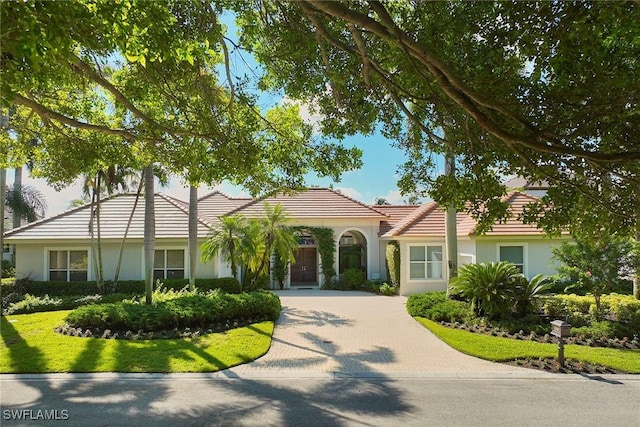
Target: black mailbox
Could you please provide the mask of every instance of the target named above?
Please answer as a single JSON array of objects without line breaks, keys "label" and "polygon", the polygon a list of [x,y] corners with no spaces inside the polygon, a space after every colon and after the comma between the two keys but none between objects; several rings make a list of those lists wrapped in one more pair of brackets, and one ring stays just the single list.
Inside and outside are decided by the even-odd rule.
[{"label": "black mailbox", "polygon": [[552,328],[551,334],[557,337],[565,338],[572,336],[570,331],[571,325],[561,320],[555,320],[551,322]]}]

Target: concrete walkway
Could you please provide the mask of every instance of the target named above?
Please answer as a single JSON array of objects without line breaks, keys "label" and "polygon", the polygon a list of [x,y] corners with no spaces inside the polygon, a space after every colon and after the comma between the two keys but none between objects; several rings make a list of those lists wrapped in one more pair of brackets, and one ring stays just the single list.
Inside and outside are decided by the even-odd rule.
[{"label": "concrete walkway", "polygon": [[421,374],[450,376],[455,373],[509,376],[539,376],[544,373],[486,361],[465,355],[449,347],[408,315],[405,308],[406,297],[388,297],[359,292],[351,292],[308,290],[277,291],[281,299],[283,309],[275,329],[271,348],[266,355],[254,362],[225,371],[228,376],[250,377],[320,376],[371,377],[380,376],[415,377]]}]

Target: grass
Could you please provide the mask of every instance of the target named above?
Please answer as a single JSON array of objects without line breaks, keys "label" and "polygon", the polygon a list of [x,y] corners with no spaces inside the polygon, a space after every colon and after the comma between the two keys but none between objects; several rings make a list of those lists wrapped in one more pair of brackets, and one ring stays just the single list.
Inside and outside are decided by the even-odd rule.
[{"label": "grass", "polygon": [[[535,358],[557,358],[557,344],[538,343],[531,341],[522,341],[473,333],[461,330],[448,328],[425,318],[416,317],[417,321],[427,328],[443,341],[457,350],[469,355],[491,361],[502,362],[520,359]],[[595,348],[576,345],[565,345],[565,357],[569,359],[598,364],[634,374],[640,374],[640,350],[630,350],[603,348]]]},{"label": "grass", "polygon": [[53,329],[63,324],[68,311],[58,311],[29,314],[5,316],[0,317],[0,373],[104,372],[214,372],[251,361],[265,354],[270,346],[274,323],[269,321],[259,323],[221,333],[215,333],[189,339],[145,340],[137,341],[72,337],[55,333]]}]

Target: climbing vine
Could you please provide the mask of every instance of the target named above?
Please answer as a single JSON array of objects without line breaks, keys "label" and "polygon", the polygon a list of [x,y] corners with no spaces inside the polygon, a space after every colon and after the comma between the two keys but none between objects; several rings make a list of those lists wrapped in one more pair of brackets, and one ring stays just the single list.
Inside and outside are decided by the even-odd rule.
[{"label": "climbing vine", "polygon": [[400,285],[400,250],[399,245],[397,241],[392,241],[387,244],[385,252],[386,258],[387,276],[392,286],[397,287]]},{"label": "climbing vine", "polygon": [[306,232],[313,237],[317,244],[318,251],[321,257],[323,274],[327,282],[336,276],[336,271],[334,267],[335,261],[335,239],[333,229],[325,227],[296,226],[291,228],[300,233]]}]

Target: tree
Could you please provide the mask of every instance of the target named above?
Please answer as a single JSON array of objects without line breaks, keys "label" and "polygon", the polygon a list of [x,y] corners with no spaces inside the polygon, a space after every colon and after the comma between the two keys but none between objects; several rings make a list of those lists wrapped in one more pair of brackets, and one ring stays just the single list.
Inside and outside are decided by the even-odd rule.
[{"label": "tree", "polygon": [[289,220],[287,216],[284,208],[280,203],[272,207],[268,202],[264,202],[264,217],[258,220],[260,235],[262,241],[261,250],[257,253],[259,260],[257,266],[253,272],[253,285],[261,277],[269,274],[272,256],[277,258],[284,264],[290,263],[295,261],[295,253],[298,247],[298,241],[297,236],[294,230],[287,226]]},{"label": "tree", "polygon": [[14,219],[16,214],[21,218],[30,223],[45,216],[47,206],[45,198],[39,190],[33,187],[26,185],[21,186],[10,188],[5,188],[5,206],[9,208],[14,213]]},{"label": "tree", "polygon": [[600,310],[600,298],[602,294],[613,289],[620,289],[629,285],[629,280],[639,264],[639,259],[635,258],[634,243],[629,237],[611,235],[607,233],[597,235],[589,234],[574,234],[574,242],[569,243],[565,242],[558,248],[553,249],[554,258],[561,262],[558,271],[561,278],[571,283],[566,290],[593,293],[598,311]]},{"label": "tree", "polygon": [[210,231],[206,241],[201,245],[202,257],[202,262],[207,262],[220,255],[222,261],[226,263],[230,266],[232,276],[238,280],[238,266],[241,265],[243,258],[241,253],[243,249],[243,237],[247,232],[247,225],[243,216],[237,215],[226,216],[220,217],[218,225]]},{"label": "tree", "polygon": [[[331,136],[371,132],[378,121],[383,124],[383,134],[397,140],[410,154],[399,185],[406,192],[429,193],[437,202],[472,212],[487,229],[496,220],[511,215],[499,199],[504,195],[503,176],[518,174],[534,181],[545,180],[554,186],[542,201],[528,207],[523,219],[538,223],[546,230],[598,228],[603,224],[611,230],[629,234],[638,221],[640,153],[636,137],[640,124],[636,94],[640,91],[640,12],[638,2],[595,3],[557,2],[449,2],[309,1],[287,2],[264,0],[254,3],[234,3],[243,32],[241,42],[265,65],[264,86],[283,89],[289,97],[309,102],[322,116],[319,129]],[[458,158],[458,178],[434,177],[435,158],[449,150]]]},{"label": "tree", "polygon": [[[222,3],[151,2],[136,1],[121,3],[100,0],[96,2],[70,2],[14,3],[3,5],[0,15],[3,24],[0,90],[3,108],[12,108],[11,126],[21,137],[14,140],[2,134],[3,149],[0,167],[23,163],[28,153],[35,152],[34,173],[60,188],[81,175],[108,163],[137,168],[160,162],[172,172],[189,178],[191,183],[211,183],[226,180],[244,186],[255,194],[276,189],[303,187],[305,174],[311,171],[338,179],[341,172],[360,166],[360,151],[346,148],[313,135],[311,127],[303,122],[295,105],[279,104],[268,110],[262,108],[252,90],[256,85],[246,79],[233,77],[227,39],[220,19]],[[152,257],[152,237],[147,235],[145,253]],[[146,193],[147,211],[151,215],[152,194]],[[34,149],[27,141],[36,136],[40,143]],[[149,232],[154,219],[147,218]],[[153,273],[147,264],[146,274]]]},{"label": "tree", "polygon": [[383,197],[377,197],[374,201],[373,205],[390,205],[390,203]]}]

